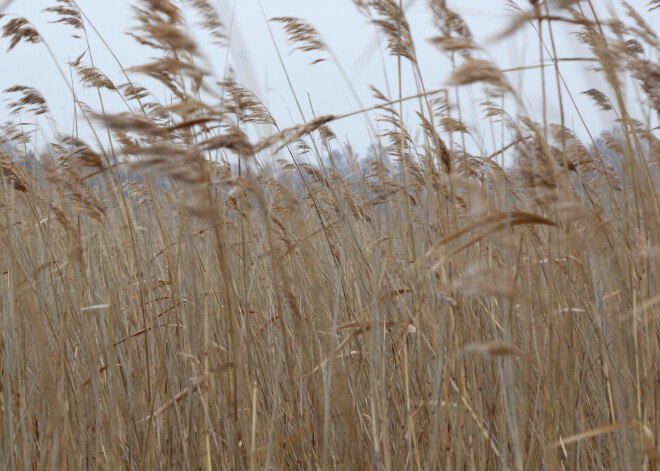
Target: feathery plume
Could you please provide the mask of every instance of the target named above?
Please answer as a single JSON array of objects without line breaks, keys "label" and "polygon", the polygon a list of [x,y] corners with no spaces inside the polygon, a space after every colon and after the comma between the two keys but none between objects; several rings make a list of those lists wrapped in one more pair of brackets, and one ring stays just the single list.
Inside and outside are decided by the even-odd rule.
[{"label": "feathery plume", "polygon": [[44,9],[43,11],[58,15],[58,19],[51,21],[51,23],[60,23],[72,26],[75,30],[80,30],[84,29],[82,16],[75,3],[70,0],[56,0],[60,5]]},{"label": "feathery plume", "polygon": [[[292,52],[297,50],[305,52],[320,51],[327,51],[326,45],[315,28],[298,18],[290,17],[274,17],[270,21],[282,24],[284,29],[287,34],[287,41],[294,46]],[[313,63],[314,64],[322,61],[326,59],[316,59]]]},{"label": "feathery plume", "polygon": [[11,38],[9,47],[7,51],[11,51],[19,42],[23,41],[34,44],[40,42],[41,38],[36,28],[23,17],[10,19],[2,28],[3,33],[2,38]]},{"label": "feathery plume", "polygon": [[197,24],[207,30],[214,39],[215,43],[221,46],[226,45],[227,38],[224,29],[224,25],[219,16],[215,8],[210,4],[208,0],[184,0],[189,4],[197,11],[201,18],[201,22]]},{"label": "feathery plume", "polygon": [[499,93],[514,92],[511,86],[504,77],[502,71],[489,61],[481,59],[467,59],[465,62],[453,70],[447,82],[448,85],[465,85],[479,82],[483,82],[492,87],[495,92]]},{"label": "feathery plume", "polygon": [[4,93],[16,93],[21,95],[21,98],[13,102],[10,102],[8,106],[11,110],[11,114],[14,115],[24,112],[30,112],[36,115],[44,114],[48,112],[48,108],[45,100],[39,91],[31,87],[20,85],[16,85],[4,90]]}]

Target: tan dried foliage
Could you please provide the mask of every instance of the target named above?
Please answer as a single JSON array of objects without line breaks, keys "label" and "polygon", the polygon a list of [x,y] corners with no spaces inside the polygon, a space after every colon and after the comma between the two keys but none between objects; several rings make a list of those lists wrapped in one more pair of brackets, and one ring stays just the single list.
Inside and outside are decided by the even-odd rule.
[{"label": "tan dried foliage", "polygon": [[11,94],[18,94],[22,96],[15,101],[9,102],[8,106],[11,110],[11,115],[17,115],[26,112],[38,115],[44,114],[48,112],[48,108],[45,100],[41,94],[37,89],[31,87],[20,85],[16,85],[6,89],[2,93]]},{"label": "tan dried foliage", "polygon": [[501,70],[491,62],[483,59],[467,59],[465,62],[453,70],[447,81],[447,85],[466,85],[481,82],[486,84],[498,93],[514,92],[512,88],[505,78]]},{"label": "tan dried foliage", "polygon": [[[660,228],[657,39],[652,20],[621,3],[626,14],[614,19],[596,2],[563,1],[508,3],[515,20],[500,38],[522,28],[537,32],[539,62],[499,70],[496,57],[486,60],[466,21],[443,0],[429,0],[427,13],[437,30],[434,42],[447,53],[451,88],[428,90],[429,77],[417,62],[412,31],[398,0],[352,0],[384,41],[404,96],[370,87],[375,105],[280,128],[265,103],[235,78],[236,58],[225,49],[213,58],[230,60],[221,76],[193,40],[199,28],[224,48],[233,41],[210,0],[137,0],[131,36],[155,53],[146,63],[121,70],[125,83],[117,86],[95,66],[94,40],[72,55],[74,124],[49,122],[55,133],[42,128],[47,96],[22,84],[6,91],[10,111],[23,118],[0,125],[0,452],[4,468],[203,469],[436,469],[613,469],[653,469],[657,462],[658,336]],[[565,62],[605,79],[606,86],[584,92],[612,129],[601,134],[584,108],[575,111]],[[276,16],[292,48],[341,63],[315,29],[300,18]],[[352,117],[374,118],[365,132],[372,144],[363,159],[333,133]],[[46,12],[81,35],[96,28],[75,0],[59,0]],[[6,15],[1,22],[10,47],[43,39],[25,18]],[[542,103],[513,86],[519,73],[545,80]],[[565,39],[586,43],[590,57],[572,57]],[[133,81],[134,72],[149,76],[142,86]],[[321,109],[310,94],[310,112]],[[40,149],[43,134],[51,144]]]},{"label": "tan dried foliage", "polygon": [[299,50],[304,52],[323,51],[327,50],[327,47],[316,29],[299,18],[291,17],[273,17],[270,21],[282,24],[287,37],[287,41],[294,47],[293,51]]},{"label": "tan dried foliage", "polygon": [[7,51],[10,51],[21,42],[32,43],[32,44],[41,42],[41,38],[35,27],[26,19],[22,17],[17,17],[9,20],[2,28],[2,38],[10,38],[10,45]]}]

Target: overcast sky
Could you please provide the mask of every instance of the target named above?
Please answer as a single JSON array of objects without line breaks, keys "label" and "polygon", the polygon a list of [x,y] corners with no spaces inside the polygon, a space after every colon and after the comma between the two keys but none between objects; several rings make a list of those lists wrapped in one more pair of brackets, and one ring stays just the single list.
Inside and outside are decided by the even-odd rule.
[{"label": "overcast sky", "polygon": [[[280,16],[300,17],[315,26],[343,65],[364,106],[376,104],[369,90],[370,83],[392,98],[397,98],[397,62],[382,52],[373,27],[358,13],[350,0],[213,0],[231,34],[230,63],[239,82],[251,89],[268,105],[281,128],[302,122],[276,53],[265,18]],[[21,44],[9,53],[0,52],[0,90],[18,84],[39,88],[47,99],[51,112],[51,119],[39,118],[39,123],[44,130],[38,139],[42,144],[50,132],[70,133],[72,129],[73,105],[70,92],[44,46]],[[322,56],[317,52],[288,54],[290,49],[278,24],[271,23],[277,45],[281,50],[296,93],[302,102],[306,120],[312,116],[311,105],[317,115],[346,113],[360,108],[332,61],[308,65]],[[484,56],[505,69],[538,64],[538,41],[533,30],[527,26],[514,35],[500,42],[492,41],[495,35],[507,27],[512,17],[504,0],[448,1],[451,7],[466,19],[478,43],[485,47]],[[136,46],[136,42],[125,34],[134,24],[129,0],[78,0],[78,4],[126,67],[144,63],[154,52]],[[427,40],[438,33],[433,27],[425,0],[406,0],[406,15],[412,28],[426,89],[443,87],[450,71],[448,60]],[[54,0],[16,0],[3,13],[25,16],[36,26],[51,48],[65,73],[70,73],[66,64],[86,50],[83,41],[70,37],[73,32],[68,26],[49,24],[52,16],[41,11],[55,4]],[[581,108],[586,111],[591,130],[597,132],[611,127],[612,116],[598,112],[580,92],[595,87],[607,92],[607,88],[599,77],[586,71],[584,65],[562,63],[562,71]],[[478,86],[461,91],[461,108],[464,120],[475,125],[475,147],[493,148],[487,141],[482,111],[476,104],[483,99]],[[507,73],[512,84],[522,92],[528,112],[541,121],[539,70]],[[370,143],[368,128],[362,115],[332,125],[340,141],[348,141],[361,155]],[[90,41],[95,64],[117,84],[125,82],[115,61],[90,27]],[[589,52],[568,34],[570,29],[555,22],[555,33],[560,57],[586,57]],[[226,71],[226,51],[206,45],[203,49],[208,61],[207,67],[219,81]],[[403,95],[417,94],[409,67],[404,69]],[[558,120],[558,108],[554,92],[548,102],[550,119]],[[111,111],[124,111],[120,101],[105,93]],[[577,123],[575,114],[568,105],[569,127],[573,121],[578,135],[583,135],[583,127]],[[93,108],[98,109],[98,99],[92,92],[81,95]],[[0,109],[0,122],[15,120],[2,105]],[[630,2],[641,12],[645,12],[643,0]],[[549,87],[555,87],[551,69],[547,69]],[[167,94],[162,89],[151,90],[162,100]],[[7,50],[7,39],[0,43],[0,51]],[[609,2],[600,2],[604,16]],[[412,116],[415,107],[407,107],[405,113]],[[141,77],[135,76],[136,83],[149,83]],[[205,36],[199,35],[199,42],[206,42]],[[528,2],[520,2],[521,6],[528,8]]]}]

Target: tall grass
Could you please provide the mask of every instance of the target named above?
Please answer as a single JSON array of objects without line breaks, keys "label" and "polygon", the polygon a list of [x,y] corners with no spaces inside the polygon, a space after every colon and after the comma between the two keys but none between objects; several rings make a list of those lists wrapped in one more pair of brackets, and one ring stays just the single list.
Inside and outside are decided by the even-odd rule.
[{"label": "tall grass", "polygon": [[[158,53],[153,61],[124,71],[125,84],[115,84],[95,66],[91,48],[68,65],[78,84],[70,83],[79,123],[92,129],[85,138],[74,129],[42,150],[31,147],[30,136],[16,123],[2,129],[15,154],[0,151],[0,271],[0,468],[5,469],[626,469],[657,469],[660,461],[660,280],[658,276],[660,229],[658,113],[660,109],[659,66],[660,40],[639,14],[623,3],[626,18],[604,19],[590,1],[522,4],[503,40],[517,28],[537,28],[543,90],[542,117],[550,100],[562,108],[561,122],[535,121],[523,112],[525,100],[496,65],[484,59],[467,23],[441,0],[428,1],[439,35],[433,40],[455,64],[445,91],[425,89],[410,26],[395,0],[354,1],[358,11],[375,24],[402,70],[411,66],[419,87],[415,97],[377,95],[378,127],[383,150],[366,163],[352,159],[353,174],[328,157],[338,144],[331,127],[341,116],[322,116],[282,129],[257,97],[234,80],[204,70],[181,13],[185,7],[223,48],[232,38],[207,0],[142,0],[136,3],[136,39]],[[614,134],[603,138],[613,157],[594,144],[599,130],[587,127],[592,142],[581,142],[564,115],[578,91],[566,90],[552,32],[558,22],[569,23],[592,54],[583,65],[600,70],[609,90],[588,90],[596,106],[611,113]],[[324,54],[331,50],[315,29],[298,18],[276,18],[271,28],[284,28],[294,50]],[[19,85],[6,91],[11,109],[19,116],[50,113],[39,90]],[[85,42],[93,27],[75,0],[58,0],[50,11]],[[483,123],[463,123],[458,87],[487,87]],[[1,30],[10,48],[25,41],[49,47],[26,18],[5,16]],[[470,155],[466,142],[472,125],[501,129],[503,142],[483,155]],[[139,73],[155,79],[171,96],[165,103],[135,81]],[[80,86],[98,89],[101,108],[93,110],[75,97]],[[110,93],[123,98],[126,113],[107,114],[103,100]],[[416,120],[404,120],[403,101],[418,103]],[[259,140],[248,131],[255,123],[270,132]],[[642,118],[635,117],[634,96],[643,97]],[[503,156],[516,165],[506,169],[496,163]]]}]

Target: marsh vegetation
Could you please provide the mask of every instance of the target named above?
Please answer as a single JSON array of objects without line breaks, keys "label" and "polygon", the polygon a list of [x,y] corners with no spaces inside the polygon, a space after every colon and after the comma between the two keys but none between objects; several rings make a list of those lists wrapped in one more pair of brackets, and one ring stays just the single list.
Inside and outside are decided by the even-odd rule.
[{"label": "marsh vegetation", "polygon": [[[660,229],[658,113],[660,109],[660,39],[639,13],[622,1],[615,18],[589,0],[512,4],[510,28],[502,32],[502,41],[522,27],[538,31],[539,64],[529,67],[545,79],[536,119],[526,112],[525,98],[476,43],[467,23],[442,0],[427,1],[438,32],[433,42],[455,65],[442,89],[425,89],[409,24],[397,0],[353,1],[357,12],[374,25],[402,73],[418,78],[414,96],[388,95],[374,88],[375,107],[304,119],[294,126],[281,126],[260,99],[228,74],[204,69],[190,30],[201,27],[222,51],[232,39],[226,23],[207,0],[136,0],[134,36],[155,58],[135,68],[116,67],[111,79],[94,65],[94,53],[85,40],[95,32],[80,1],[57,0],[49,10],[65,34],[75,33],[81,44],[69,64],[58,64],[76,110],[76,125],[38,147],[30,124],[50,114],[40,90],[20,84],[4,91],[12,120],[3,125],[0,157],[0,467],[4,469],[514,469],[657,470],[660,460],[660,280],[658,276]],[[586,109],[573,109],[573,98],[586,90],[566,89],[553,33],[558,24],[569,25],[591,55],[574,62],[601,75],[608,87],[585,91],[611,120],[611,135],[565,115],[585,116]],[[316,29],[299,18],[278,17],[269,24],[287,36],[289,49],[339,62]],[[359,160],[333,132],[333,124],[360,113],[378,117],[374,126],[364,126],[374,144],[367,158]],[[8,14],[0,20],[4,47],[50,48],[30,19]],[[457,91],[470,87],[483,93],[480,123],[464,123]],[[493,129],[492,147],[470,145],[475,129]],[[98,105],[84,103],[75,92],[84,87],[98,92]],[[120,97],[125,111],[111,112],[103,105],[109,96]],[[556,123],[544,117],[548,101],[562,110]],[[158,83],[158,92],[138,83]]]}]

